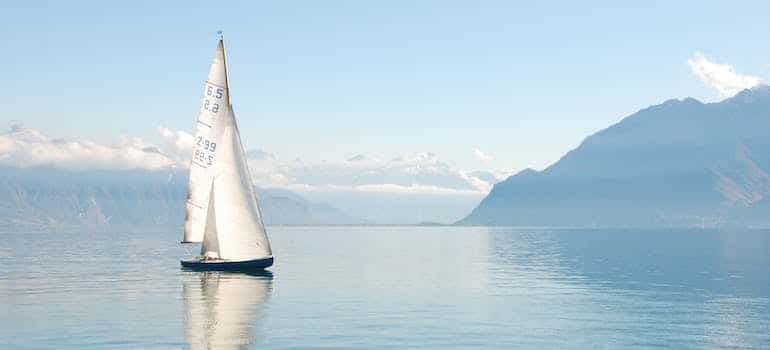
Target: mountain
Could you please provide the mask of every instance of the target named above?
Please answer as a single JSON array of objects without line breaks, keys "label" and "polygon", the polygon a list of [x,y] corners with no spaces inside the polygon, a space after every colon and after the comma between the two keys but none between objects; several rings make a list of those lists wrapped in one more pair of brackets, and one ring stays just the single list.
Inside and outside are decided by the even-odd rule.
[{"label": "mountain", "polygon": [[266,223],[276,225],[312,225],[316,224],[327,225],[331,224],[335,225],[340,224],[365,224],[365,221],[352,216],[336,207],[324,202],[311,202],[304,197],[291,191],[285,189],[275,188],[263,189],[258,187],[257,191],[261,202],[261,209],[264,214]]},{"label": "mountain", "polygon": [[586,138],[579,147],[567,153],[557,162],[543,171],[525,170],[495,185],[492,190],[469,215],[457,223],[461,225],[607,226],[663,227],[668,226],[770,226],[770,87],[759,86],[717,103],[703,103],[691,98],[672,100],[641,110],[610,127]]},{"label": "mountain", "polygon": [[[19,229],[76,228],[182,226],[184,214],[184,204],[187,192],[187,174],[183,171],[109,170],[71,171],[40,167],[24,168],[0,166],[0,227],[6,230]],[[280,225],[285,224],[352,224],[360,221],[327,204],[310,202],[288,190],[258,188],[257,192],[266,224]]]}]

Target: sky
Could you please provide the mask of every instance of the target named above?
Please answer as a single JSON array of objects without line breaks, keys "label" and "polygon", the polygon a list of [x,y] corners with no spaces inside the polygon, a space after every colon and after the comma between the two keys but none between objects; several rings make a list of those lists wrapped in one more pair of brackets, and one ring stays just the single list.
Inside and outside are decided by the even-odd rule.
[{"label": "sky", "polygon": [[770,3],[764,2],[608,2],[482,1],[367,1],[121,2],[17,2],[4,2],[0,19],[3,77],[0,87],[0,127],[21,124],[55,138],[89,140],[102,145],[133,137],[154,137],[160,128],[192,132],[207,71],[212,58],[219,28],[225,33],[234,108],[247,148],[260,148],[284,161],[337,162],[360,154],[385,161],[404,155],[432,154],[457,169],[511,171],[531,167],[542,170],[590,135],[645,107],[673,98],[694,97],[703,101],[716,101],[770,78]]}]

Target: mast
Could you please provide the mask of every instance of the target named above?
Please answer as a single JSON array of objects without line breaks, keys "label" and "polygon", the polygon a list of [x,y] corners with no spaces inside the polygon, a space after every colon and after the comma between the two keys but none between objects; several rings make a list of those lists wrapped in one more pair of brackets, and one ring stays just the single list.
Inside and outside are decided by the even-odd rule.
[{"label": "mast", "polygon": [[221,46],[222,52],[222,56],[224,75],[225,88],[228,90],[228,105],[232,105],[231,100],[229,96],[229,87],[230,85],[227,64],[226,51],[224,41],[224,37],[223,30],[219,29],[217,32],[219,39],[218,46]]},{"label": "mast", "polygon": [[226,87],[228,91],[228,105],[229,103],[231,110],[232,108],[232,100],[230,92],[230,84],[228,71],[229,71],[227,62],[227,58],[226,51],[224,43],[224,35],[222,30],[217,31],[219,35],[219,39],[222,45],[223,51],[223,55],[224,67]]}]

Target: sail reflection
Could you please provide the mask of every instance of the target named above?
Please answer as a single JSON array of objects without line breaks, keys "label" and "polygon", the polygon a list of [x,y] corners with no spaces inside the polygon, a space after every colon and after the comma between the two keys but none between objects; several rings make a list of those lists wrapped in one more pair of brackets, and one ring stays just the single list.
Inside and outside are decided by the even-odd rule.
[{"label": "sail reflection", "polygon": [[184,320],[185,338],[189,349],[239,349],[248,348],[257,341],[256,327],[262,312],[262,306],[269,297],[272,290],[272,273],[266,271],[258,273],[235,273],[213,272],[195,273],[185,280],[183,287],[183,295],[185,314]]}]

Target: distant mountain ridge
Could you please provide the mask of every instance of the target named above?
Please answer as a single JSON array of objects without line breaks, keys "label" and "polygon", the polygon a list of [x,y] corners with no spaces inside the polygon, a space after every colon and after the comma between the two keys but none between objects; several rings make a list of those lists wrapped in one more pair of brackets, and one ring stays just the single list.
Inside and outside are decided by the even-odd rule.
[{"label": "distant mountain ridge", "polygon": [[[187,192],[187,173],[181,170],[156,171],[136,170],[113,170],[69,171],[42,167],[24,168],[0,166],[0,225],[6,229],[92,228],[127,227],[177,226],[181,228],[184,216],[184,204]],[[324,224],[356,224],[360,221],[327,204],[310,202],[289,190],[257,188],[258,195],[265,223],[269,225]]]},{"label": "distant mountain ridge", "polygon": [[770,87],[759,86],[717,103],[702,103],[694,99],[672,100],[644,109],[585,139],[580,146],[569,152],[557,162],[543,171],[525,170],[497,184],[485,199],[466,217],[456,224],[463,225],[607,226],[770,226]]}]

